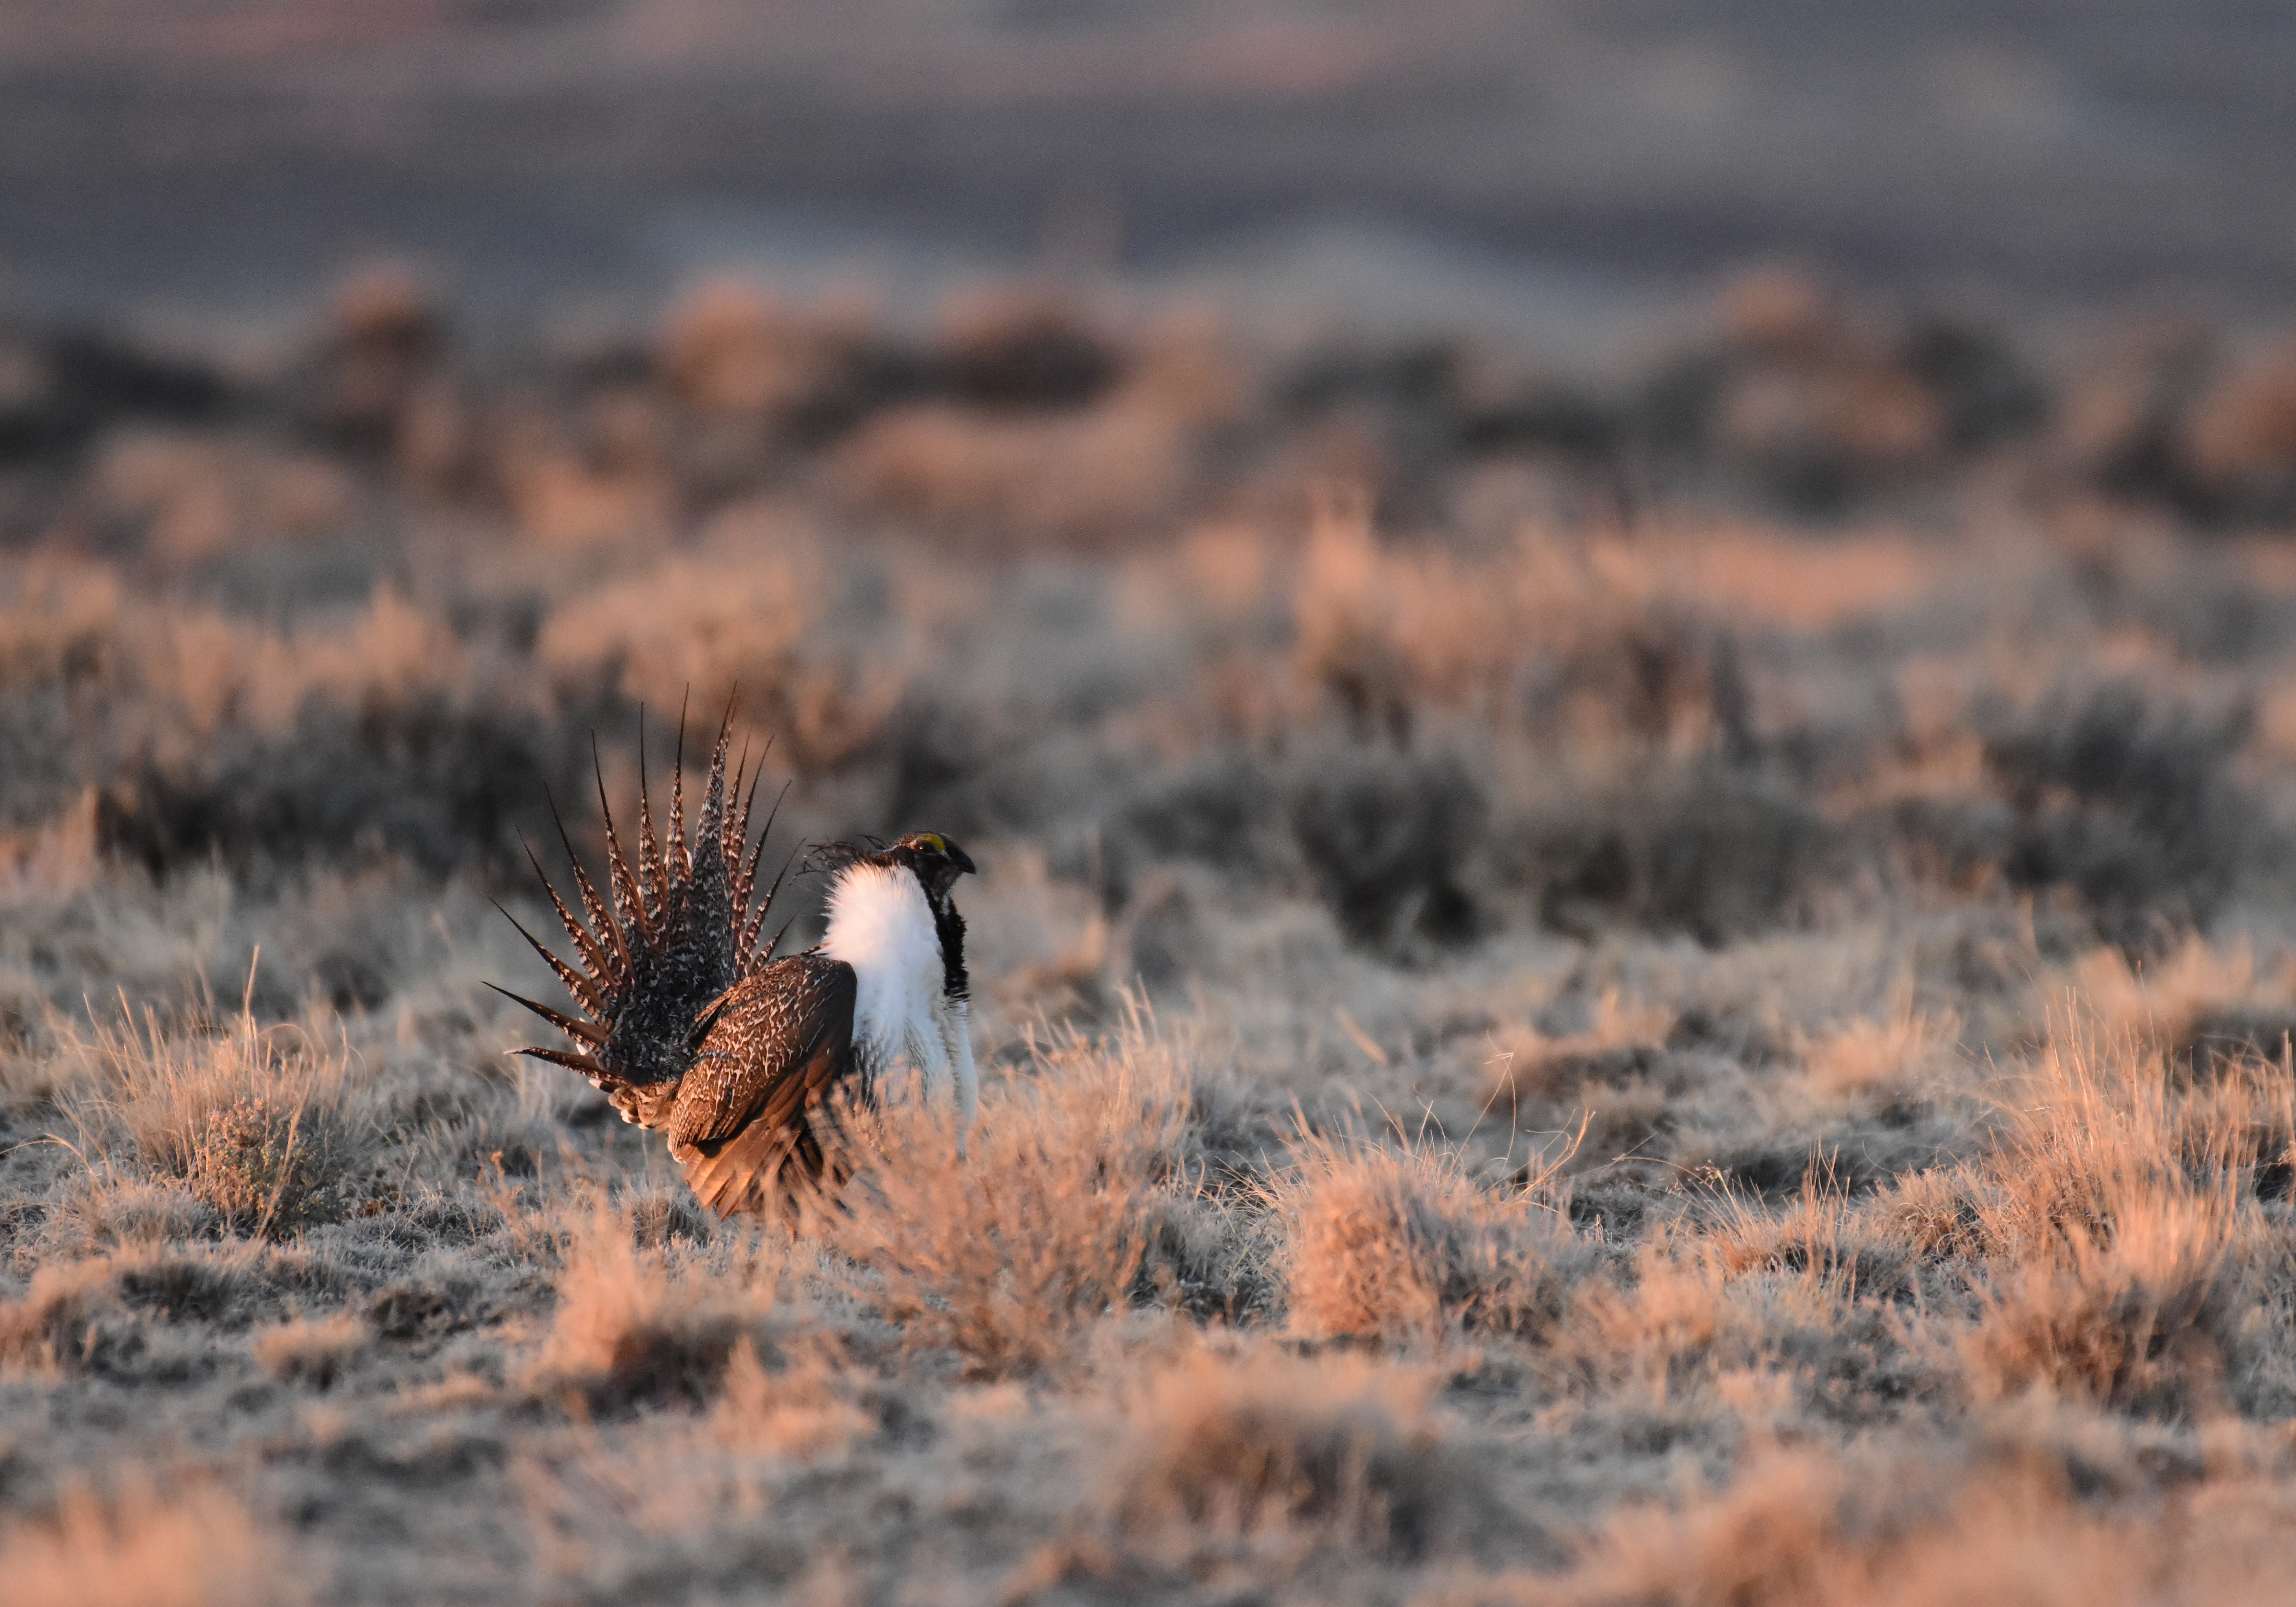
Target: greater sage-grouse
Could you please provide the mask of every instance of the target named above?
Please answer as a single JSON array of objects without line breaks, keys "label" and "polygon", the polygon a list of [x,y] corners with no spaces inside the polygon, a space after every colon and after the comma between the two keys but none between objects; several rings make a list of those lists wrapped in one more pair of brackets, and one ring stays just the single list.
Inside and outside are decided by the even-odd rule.
[{"label": "greater sage-grouse", "polygon": [[605,1093],[626,1121],[663,1131],[696,1196],[720,1215],[782,1210],[847,1172],[837,1113],[848,1102],[866,1108],[915,1086],[929,1098],[955,1096],[960,1135],[974,1117],[978,1083],[970,1040],[963,921],[949,898],[955,878],[976,868],[961,847],[937,832],[816,850],[814,862],[832,877],[825,939],[812,950],[776,958],[763,929],[783,878],[755,898],[758,868],[770,817],[753,848],[747,840],[757,783],[743,762],[726,783],[730,715],[718,735],[692,840],[685,836],[681,741],[674,766],[666,832],[657,833],[645,791],[643,734],[635,858],[618,832],[598,781],[609,854],[605,899],[567,841],[581,914],[575,914],[534,862],[579,960],[569,965],[521,925],[518,928],[574,996],[578,1016],[499,989],[576,1040],[570,1050],[530,1046],[513,1051],[578,1071]]}]

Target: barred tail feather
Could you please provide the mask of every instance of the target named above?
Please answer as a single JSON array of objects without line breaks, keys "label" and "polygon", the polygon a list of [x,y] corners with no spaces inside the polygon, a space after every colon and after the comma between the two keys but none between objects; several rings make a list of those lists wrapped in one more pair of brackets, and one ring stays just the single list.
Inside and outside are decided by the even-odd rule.
[{"label": "barred tail feather", "polygon": [[528,1056],[581,1072],[601,1088],[610,1089],[625,1086],[591,1056],[530,1045],[512,1050],[510,1054]]},{"label": "barred tail feather", "polygon": [[608,1040],[608,1032],[592,1022],[568,1015],[505,988],[488,983],[490,988],[526,1008],[578,1040],[597,1046],[603,1046]]},{"label": "barred tail feather", "polygon": [[660,840],[656,832],[647,790],[647,766],[644,712],[642,707],[638,716],[639,811],[637,838],[638,849],[637,881],[645,902],[658,913],[669,898],[670,881]]},{"label": "barred tail feather", "polygon": [[608,972],[603,947],[593,932],[611,934],[625,968],[628,964],[627,952],[621,952],[619,930],[609,917],[608,908],[575,850],[553,797],[550,800],[553,820],[571,870],[587,924],[586,929],[570,916],[537,859],[534,863],[537,873],[584,953],[596,980]]},{"label": "barred tail feather", "polygon": [[567,988],[578,1016],[497,988],[575,1041],[570,1052],[532,1047],[513,1051],[581,1071],[629,1111],[667,1111],[676,1086],[693,1062],[705,1009],[766,962],[758,941],[781,881],[756,898],[756,869],[779,801],[752,848],[749,829],[758,773],[750,773],[746,750],[731,790],[726,774],[734,717],[730,704],[714,743],[705,785],[689,836],[683,767],[684,712],[673,759],[665,832],[658,828],[648,788],[641,713],[639,797],[634,835],[626,834],[611,813],[594,740],[594,764],[607,856],[603,897],[558,823],[572,872],[578,911],[569,905],[535,859],[536,872],[573,948],[576,963],[564,960],[514,920],[513,923]]},{"label": "barred tail feather", "polygon": [[576,998],[594,1016],[605,1011],[606,1006],[596,978],[585,976],[569,966],[504,909],[504,914],[524,939],[555,973]]}]

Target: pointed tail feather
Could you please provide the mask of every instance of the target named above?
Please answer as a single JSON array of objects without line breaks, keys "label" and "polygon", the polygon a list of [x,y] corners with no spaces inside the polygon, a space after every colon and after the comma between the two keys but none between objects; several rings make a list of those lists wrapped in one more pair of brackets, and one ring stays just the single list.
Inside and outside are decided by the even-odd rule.
[{"label": "pointed tail feather", "polygon": [[512,923],[566,988],[580,1014],[564,1013],[521,996],[499,990],[565,1033],[578,1047],[567,1051],[531,1048],[516,1051],[578,1070],[635,1111],[661,1108],[693,1060],[697,1020],[712,1002],[766,962],[758,942],[783,880],[756,898],[756,872],[779,801],[753,847],[748,828],[762,765],[750,773],[746,755],[730,789],[726,775],[734,712],[730,702],[715,741],[700,805],[688,829],[683,765],[685,710],[673,758],[666,837],[656,824],[647,787],[641,712],[638,808],[633,834],[625,835],[611,812],[594,737],[594,770],[607,857],[604,897],[574,850],[554,802],[553,812],[570,865],[578,910],[562,897],[535,859],[537,875],[575,952],[576,964],[562,959],[512,918]]},{"label": "pointed tail feather", "polygon": [[609,1032],[591,1022],[575,1018],[494,984],[487,983],[492,990],[522,1006],[570,1036],[594,1046],[603,1046],[609,1039]]},{"label": "pointed tail feather", "polygon": [[611,1016],[610,1008],[594,982],[569,966],[520,922],[503,910],[504,914],[529,944],[554,972],[594,1019],[603,1022]]},{"label": "pointed tail feather", "polygon": [[606,798],[603,776],[603,766],[593,736],[594,770],[602,822],[605,831],[608,857],[608,890],[612,905],[611,924],[619,929],[636,929],[636,935],[645,936],[644,905],[641,897],[638,878],[634,874]]},{"label": "pointed tail feather", "polygon": [[623,1086],[620,1079],[590,1056],[529,1045],[509,1051],[511,1054],[526,1056],[555,1064],[581,1072],[594,1084],[603,1088]]},{"label": "pointed tail feather", "polygon": [[657,910],[668,900],[670,881],[649,801],[644,709],[641,706],[638,712],[638,761],[639,811],[637,825],[638,881],[648,902]]},{"label": "pointed tail feather", "polygon": [[691,688],[682,702],[674,750],[669,817],[667,836],[670,868],[673,873],[681,872],[690,877],[692,871],[692,856],[685,839],[683,777],[683,750]]},{"label": "pointed tail feather", "polygon": [[[577,937],[578,943],[588,935],[591,947],[600,949],[600,959],[593,971],[602,979],[610,970],[603,954],[604,944],[610,939],[624,970],[630,963],[619,926],[611,919],[609,907],[599,893],[574,849],[553,797],[550,800],[553,818],[574,879],[587,925],[587,932]],[[537,862],[536,871],[545,889],[551,888],[548,877]],[[562,907],[562,917],[572,927],[571,917],[562,914],[562,901],[558,900],[554,888],[552,897]]]}]

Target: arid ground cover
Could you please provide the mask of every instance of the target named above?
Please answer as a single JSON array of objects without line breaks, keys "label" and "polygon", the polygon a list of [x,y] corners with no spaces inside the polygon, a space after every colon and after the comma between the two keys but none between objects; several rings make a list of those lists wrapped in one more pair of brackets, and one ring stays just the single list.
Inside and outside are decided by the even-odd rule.
[{"label": "arid ground cover", "polygon": [[[19,324],[0,343],[0,1590],[11,1603],[516,1602],[1713,1603],[2260,1602],[2296,1591],[2296,357],[2182,323],[2097,328],[2042,351],[1983,325],[1849,305],[1778,274],[1736,283],[1702,324],[1601,385],[1557,376],[1499,340],[1389,347],[1003,290],[954,303],[930,335],[728,284],[695,290],[643,328],[484,342],[406,279],[373,274],[293,343],[162,345],[124,331]],[[531,1027],[486,984],[554,986],[490,899],[541,928],[534,871],[601,843],[593,752],[617,810],[664,775],[681,707],[707,726],[729,705],[783,802],[768,863],[810,840],[931,828],[964,840],[984,1108],[963,1160],[928,1119],[897,1123],[840,1201],[791,1230],[706,1220],[661,1152],[570,1075],[504,1056]]]}]

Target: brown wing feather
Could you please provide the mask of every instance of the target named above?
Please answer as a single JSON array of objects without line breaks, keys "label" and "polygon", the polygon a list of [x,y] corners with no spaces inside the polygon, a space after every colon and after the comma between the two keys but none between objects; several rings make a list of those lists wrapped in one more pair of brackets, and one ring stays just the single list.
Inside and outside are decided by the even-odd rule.
[{"label": "brown wing feather", "polygon": [[767,1209],[824,1173],[827,1132],[824,1101],[855,1078],[851,1029],[857,983],[850,966],[819,954],[804,954],[772,963],[731,989],[705,1013],[710,1022],[693,1066],[684,1078],[668,1129],[672,1150],[699,1198],[720,1214]]},{"label": "brown wing feather", "polygon": [[728,1139],[701,1146],[670,1145],[698,1201],[721,1218],[738,1214],[766,1215],[786,1208],[823,1178],[830,1167],[824,1144],[809,1121],[778,1128],[759,1121]]}]

